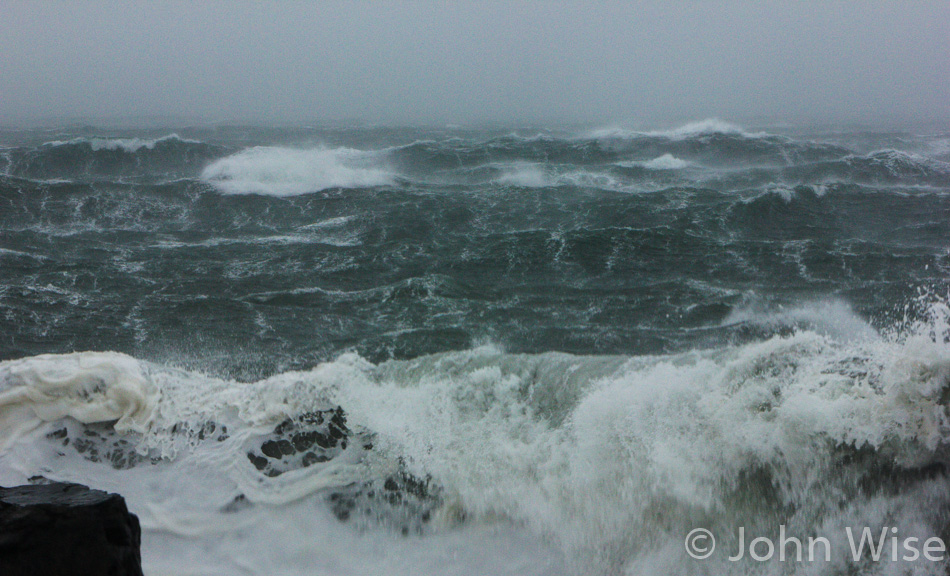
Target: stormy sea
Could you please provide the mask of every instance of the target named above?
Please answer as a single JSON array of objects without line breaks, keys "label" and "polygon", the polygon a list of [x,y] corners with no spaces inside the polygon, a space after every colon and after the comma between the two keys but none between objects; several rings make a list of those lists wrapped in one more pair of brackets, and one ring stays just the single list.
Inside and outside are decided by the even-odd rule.
[{"label": "stormy sea", "polygon": [[[447,575],[944,574],[948,562],[853,559],[845,529],[898,530],[901,538],[950,538],[950,134],[944,126],[913,132],[778,125],[759,127],[707,120],[669,129],[577,128],[407,128],[336,126],[6,129],[0,135],[0,485],[71,481],[122,494],[143,525],[143,566],[148,576]],[[750,536],[827,537],[830,554],[799,562],[730,561],[741,542],[738,527]],[[696,527],[711,531],[720,548],[708,559],[693,559],[683,541]]]}]

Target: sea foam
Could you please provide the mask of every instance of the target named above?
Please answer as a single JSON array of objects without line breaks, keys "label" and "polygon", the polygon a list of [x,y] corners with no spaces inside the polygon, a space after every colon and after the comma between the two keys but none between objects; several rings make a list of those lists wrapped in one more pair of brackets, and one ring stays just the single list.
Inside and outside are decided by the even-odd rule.
[{"label": "sea foam", "polygon": [[361,188],[390,185],[394,183],[394,174],[384,168],[383,152],[370,152],[347,148],[326,148],[304,149],[273,147],[255,147],[213,162],[202,171],[201,178],[222,192],[230,194],[257,194],[277,196],[291,196],[333,188]]},{"label": "sea foam", "polygon": [[[733,549],[728,536],[738,524],[764,532],[781,519],[796,537],[829,536],[835,553],[827,571],[846,565],[847,545],[836,537],[847,526],[901,525],[906,532],[937,533],[950,486],[943,476],[930,477],[918,471],[944,463],[950,428],[943,397],[950,382],[950,349],[947,305],[935,303],[928,323],[911,326],[899,338],[845,338],[805,330],[751,344],[662,356],[574,356],[566,354],[508,354],[491,346],[375,365],[351,353],[311,369],[244,384],[148,364],[123,355],[84,354],[30,358],[0,364],[1,411],[9,444],[0,458],[1,482],[23,482],[29,474],[90,483],[128,495],[131,509],[143,519],[146,567],[172,569],[157,551],[179,550],[176,569],[204,573],[214,565],[240,567],[248,573],[308,574],[316,570],[371,574],[387,561],[422,574],[480,573],[490,561],[491,573],[661,574],[689,572],[690,561],[682,552],[682,537],[699,523],[721,535],[724,549]],[[408,547],[370,525],[362,538],[330,515],[321,495],[401,469],[442,488],[442,503],[420,545]],[[349,427],[358,438],[332,459],[270,477],[258,472],[246,456],[254,441],[287,421],[338,405],[344,408]],[[153,461],[122,470],[92,459],[87,438],[114,433]],[[718,574],[749,574],[749,564],[730,564],[722,558],[707,563]],[[57,432],[64,415],[107,427]],[[115,390],[140,390],[144,403],[111,403]],[[477,552],[486,546],[511,552],[504,565]],[[109,423],[129,416],[145,425],[126,429]],[[518,540],[518,552],[503,543]],[[790,316],[813,317],[808,310]],[[512,526],[528,528],[515,536]]]},{"label": "sea foam", "polygon": [[688,167],[690,163],[676,157],[671,154],[665,154],[663,155],[642,163],[643,167],[653,170],[675,170]]}]

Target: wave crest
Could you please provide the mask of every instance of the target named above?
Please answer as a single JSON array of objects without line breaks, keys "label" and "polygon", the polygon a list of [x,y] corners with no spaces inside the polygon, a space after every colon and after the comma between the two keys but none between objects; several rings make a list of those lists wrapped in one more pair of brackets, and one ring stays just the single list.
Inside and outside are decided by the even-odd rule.
[{"label": "wave crest", "polygon": [[42,146],[49,147],[76,146],[88,145],[93,151],[108,150],[120,150],[130,153],[134,153],[141,149],[153,150],[158,146],[180,143],[187,144],[204,144],[196,140],[182,138],[177,134],[173,133],[168,135],[153,139],[139,138],[108,138],[96,137],[90,138],[82,137],[67,141],[55,141],[47,142]]},{"label": "wave crest", "polygon": [[333,188],[361,188],[391,185],[395,182],[395,175],[383,167],[382,153],[361,151],[349,148],[331,148],[301,149],[270,147],[255,147],[213,162],[202,171],[201,178],[222,192],[230,194],[256,194],[276,196],[291,196]]},{"label": "wave crest", "polygon": [[72,140],[48,142],[38,147],[13,149],[5,152],[7,166],[4,171],[10,176],[43,180],[119,178],[154,179],[164,180],[193,176],[206,162],[223,154],[223,147],[195,140],[183,139],[174,133],[160,138],[149,139],[137,138],[77,138]]},{"label": "wave crest", "polygon": [[674,140],[686,139],[717,134],[733,135],[751,138],[765,136],[765,133],[750,133],[746,131],[739,125],[716,118],[709,118],[699,121],[690,122],[675,128],[664,130],[638,131],[627,129],[617,126],[596,129],[586,133],[583,138],[596,139],[626,139],[648,137],[659,137]]}]

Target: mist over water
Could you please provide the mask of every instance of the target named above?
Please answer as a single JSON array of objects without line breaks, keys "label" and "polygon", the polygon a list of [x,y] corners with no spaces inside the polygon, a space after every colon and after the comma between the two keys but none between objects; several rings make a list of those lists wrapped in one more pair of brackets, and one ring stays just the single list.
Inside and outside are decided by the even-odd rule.
[{"label": "mist over water", "polygon": [[942,0],[815,3],[808,6],[776,1],[673,2],[563,1],[541,7],[534,2],[489,0],[448,5],[404,1],[306,3],[209,1],[40,3],[11,0],[4,4],[5,26],[0,41],[0,126],[60,125],[69,122],[163,125],[195,123],[309,124],[318,123],[406,125],[554,123],[621,124],[647,129],[716,116],[744,122],[776,121],[794,125],[859,123],[879,128],[950,121],[950,7]]}]

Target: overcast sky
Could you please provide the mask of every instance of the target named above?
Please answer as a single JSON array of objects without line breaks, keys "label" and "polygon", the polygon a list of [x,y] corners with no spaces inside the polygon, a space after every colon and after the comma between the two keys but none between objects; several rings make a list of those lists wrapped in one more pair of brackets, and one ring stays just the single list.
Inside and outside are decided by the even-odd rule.
[{"label": "overcast sky", "polygon": [[312,122],[354,120],[373,123],[561,122],[651,124],[714,116],[737,121],[766,118],[799,122],[950,121],[950,0],[779,1],[527,2],[329,2],[225,2],[0,0],[0,125],[21,124],[52,118],[117,118],[135,116],[172,116],[200,121]]}]

